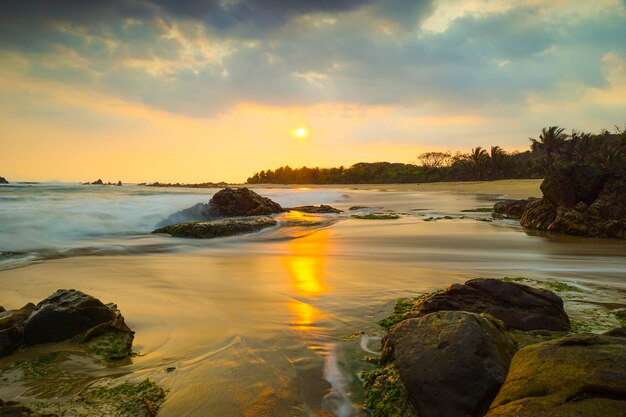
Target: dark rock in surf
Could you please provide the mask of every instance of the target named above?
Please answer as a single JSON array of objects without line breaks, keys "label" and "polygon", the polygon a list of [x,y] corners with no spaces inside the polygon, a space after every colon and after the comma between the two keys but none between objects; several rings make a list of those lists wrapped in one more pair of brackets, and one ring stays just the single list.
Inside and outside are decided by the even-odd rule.
[{"label": "dark rock in surf", "polygon": [[523,214],[528,204],[529,203],[537,199],[532,197],[528,199],[516,200],[503,200],[495,203],[493,211],[495,215],[502,215],[507,217],[516,218],[520,218]]},{"label": "dark rock in surf", "polygon": [[237,189],[227,188],[218,191],[208,203],[199,203],[189,208],[182,210],[171,215],[156,226],[160,228],[170,225],[186,222],[199,222],[217,219],[223,217],[236,217],[266,215],[283,212],[282,207],[268,198],[262,196],[246,188]]},{"label": "dark rock in surf", "polygon": [[115,185],[118,186],[122,186],[123,185],[121,181],[117,181],[119,182]]},{"label": "dark rock in surf", "polygon": [[626,416],[626,338],[606,335],[582,334],[573,334],[554,340],[528,346],[520,350],[513,358],[507,378],[492,404],[486,417],[506,417],[510,416],[523,417],[562,417],[579,416],[589,417]]},{"label": "dark rock in surf", "polygon": [[64,340],[77,336],[95,327],[117,319],[116,311],[109,306],[103,304],[100,300],[76,290],[60,290],[39,303],[24,324],[24,341],[27,346]]},{"label": "dark rock in surf", "polygon": [[546,178],[541,185],[541,189],[544,195],[542,199],[529,203],[520,221],[521,225],[526,228],[584,236],[617,238],[626,239],[626,175],[622,172],[600,172],[596,169],[585,165],[575,165],[561,170],[555,174]]},{"label": "dark rock in surf", "polygon": [[465,311],[477,313],[486,313],[502,321],[508,327],[520,330],[543,330],[562,331],[570,329],[570,321],[563,308],[563,302],[561,298],[549,290],[534,288],[514,282],[506,282],[495,279],[472,279],[463,284],[454,284],[440,292],[432,294],[417,301],[410,314],[411,317],[417,317],[443,310],[458,311]]},{"label": "dark rock in surf", "polygon": [[484,415],[506,377],[511,359],[516,351],[515,344],[498,321],[489,316],[459,311],[441,311],[421,317],[405,320],[392,327],[384,340],[383,355],[383,364],[392,362],[399,371],[401,379],[419,416],[428,417],[478,417]]},{"label": "dark rock in surf", "polygon": [[107,361],[127,358],[131,353],[134,332],[125,323],[123,317],[115,304],[104,304],[96,298],[75,290],[58,290],[56,293],[42,301],[36,306],[30,303],[20,309],[0,312],[0,356],[7,355],[22,347],[71,339],[82,344],[89,353]]},{"label": "dark rock in surf", "polygon": [[91,183],[91,185],[104,185],[103,181],[100,179],[97,180]]},{"label": "dark rock in surf", "polygon": [[261,215],[268,215],[283,212],[282,206],[268,198],[264,197],[245,187],[240,189],[226,188],[217,192],[209,202],[209,206],[217,216],[222,217],[254,216]]},{"label": "dark rock in surf", "polygon": [[175,237],[196,238],[213,238],[239,235],[249,233],[256,232],[268,227],[274,226],[278,223],[275,219],[268,217],[246,217],[242,218],[229,218],[200,222],[190,222],[171,225],[156,229],[152,233],[159,233],[168,234]]},{"label": "dark rock in surf", "polygon": [[9,183],[4,177],[0,177],[0,184],[9,184]]},{"label": "dark rock in surf", "polygon": [[283,209],[286,211],[297,211],[305,213],[319,214],[330,213],[337,214],[342,212],[342,211],[331,206],[322,204],[318,206],[310,205],[293,207]]}]

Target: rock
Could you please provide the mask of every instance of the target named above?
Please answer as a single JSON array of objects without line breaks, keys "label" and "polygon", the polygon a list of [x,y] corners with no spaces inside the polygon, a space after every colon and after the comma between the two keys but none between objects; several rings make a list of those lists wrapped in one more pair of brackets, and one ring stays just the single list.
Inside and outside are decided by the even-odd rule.
[{"label": "rock", "polygon": [[65,290],[61,289],[38,304],[32,313],[24,323],[24,341],[26,345],[32,345],[59,341],[69,339],[97,326],[118,319],[116,311],[109,306],[104,305],[100,300],[76,290]]},{"label": "rock", "polygon": [[202,222],[192,222],[176,224],[156,229],[152,233],[161,233],[168,234],[175,237],[198,238],[212,238],[230,236],[256,232],[268,227],[276,225],[278,221],[269,217],[251,217],[249,218],[235,218],[221,219]]},{"label": "rock", "polygon": [[13,327],[21,325],[29,316],[35,308],[35,304],[29,303],[25,305],[25,306],[18,310],[4,310],[0,314],[0,330],[4,330]]},{"label": "rock", "polygon": [[118,186],[122,186],[123,185],[121,181],[117,181],[119,182],[115,185]]},{"label": "rock", "polygon": [[275,213],[279,213],[283,211],[282,207],[268,198],[263,197],[252,191],[246,188],[236,189],[226,188],[217,192],[209,202],[208,204],[203,203],[199,203],[189,208],[182,210],[171,215],[156,226],[159,228],[185,222],[200,222],[217,219],[221,217],[255,216],[260,215],[267,215]]},{"label": "rock", "polygon": [[4,177],[0,177],[0,184],[9,184],[9,183]]},{"label": "rock", "polygon": [[587,166],[581,165],[569,167],[545,179],[541,186],[544,197],[540,200],[529,203],[520,221],[521,225],[526,228],[584,236],[617,238],[626,239],[626,176],[622,173],[604,173]]},{"label": "rock", "polygon": [[323,205],[315,206],[311,205],[299,206],[290,208],[286,208],[285,211],[289,211],[289,210],[315,214],[320,213],[333,213],[337,214],[342,212],[342,211],[331,206],[321,204]]},{"label": "rock", "polygon": [[12,353],[20,347],[22,343],[23,336],[22,327],[20,326],[16,326],[0,330],[0,357]]},{"label": "rock", "polygon": [[217,216],[224,217],[267,215],[283,212],[282,207],[268,198],[263,197],[247,188],[234,189],[232,188],[226,188],[216,193],[209,202],[209,206]]},{"label": "rock", "polygon": [[400,374],[402,381],[419,416],[424,417],[478,417],[484,415],[506,377],[511,359],[516,351],[514,343],[498,321],[489,316],[459,311],[441,311],[421,317],[405,320],[392,327],[384,340],[383,361],[388,362],[392,359]]},{"label": "rock", "polygon": [[492,404],[486,417],[572,417],[576,416],[587,417],[626,416],[626,339],[621,337],[612,337],[607,335],[577,334],[525,347],[518,352],[513,358],[507,379]]},{"label": "rock", "polygon": [[538,199],[530,197],[532,198],[520,200],[503,200],[495,203],[493,211],[495,215],[504,215],[508,217],[519,218],[522,216],[528,204],[533,201]]},{"label": "rock", "polygon": [[91,183],[91,185],[104,185],[103,181],[100,179],[97,180]]},{"label": "rock", "polygon": [[463,284],[454,284],[443,291],[432,294],[417,301],[409,316],[418,317],[437,311],[447,310],[454,311],[465,311],[477,313],[486,313],[500,320],[508,327],[521,330],[545,330],[558,331],[567,330],[571,327],[568,317],[563,308],[563,302],[561,298],[549,290],[534,288],[514,282],[507,282],[495,279],[472,279]]}]

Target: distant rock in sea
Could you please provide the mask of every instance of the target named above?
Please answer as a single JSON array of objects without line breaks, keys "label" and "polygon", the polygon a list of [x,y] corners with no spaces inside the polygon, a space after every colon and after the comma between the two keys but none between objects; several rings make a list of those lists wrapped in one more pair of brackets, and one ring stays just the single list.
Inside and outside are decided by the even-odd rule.
[{"label": "distant rock in sea", "polygon": [[0,177],[0,184],[9,184],[9,183],[4,177]]},{"label": "distant rock in sea", "polygon": [[116,182],[118,183],[113,183],[109,182],[105,183],[100,179],[97,180],[92,182],[86,182],[81,184],[86,185],[100,185],[117,186],[121,186],[123,185],[121,181]]},{"label": "distant rock in sea", "polygon": [[293,207],[283,209],[286,211],[297,211],[305,213],[318,214],[328,213],[337,214],[341,213],[342,211],[331,206],[322,204],[323,205],[316,206],[310,205]]},{"label": "distant rock in sea", "polygon": [[278,222],[270,217],[245,217],[241,218],[229,218],[207,221],[183,223],[166,226],[155,230],[153,233],[159,233],[168,234],[175,237],[182,237],[203,239],[232,236],[256,232],[268,227],[275,226]]}]

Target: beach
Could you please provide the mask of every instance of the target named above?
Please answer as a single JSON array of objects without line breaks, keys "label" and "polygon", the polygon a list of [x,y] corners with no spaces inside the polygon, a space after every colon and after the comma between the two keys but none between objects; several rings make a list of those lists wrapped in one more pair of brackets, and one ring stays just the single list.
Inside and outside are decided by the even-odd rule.
[{"label": "beach", "polygon": [[[61,371],[55,379],[9,374],[0,388],[0,398],[26,403],[50,400],[75,393],[85,386],[151,379],[169,391],[158,416],[363,416],[360,371],[371,367],[364,358],[378,351],[382,331],[375,322],[388,314],[395,300],[479,277],[527,277],[538,280],[560,280],[598,291],[610,289],[614,304],[626,307],[626,241],[586,238],[525,231],[515,219],[492,220],[490,213],[468,210],[491,207],[498,199],[540,196],[539,180],[508,180],[491,182],[322,186],[259,186],[249,187],[286,207],[308,204],[328,204],[344,211],[336,215],[307,215],[291,213],[277,214],[278,226],[248,235],[207,240],[190,240],[150,234],[157,222],[174,212],[209,199],[216,190],[203,189],[53,185],[0,187],[0,222],[5,226],[0,233],[0,250],[21,253],[0,262],[0,301],[8,309],[44,298],[60,288],[75,288],[118,306],[135,334],[135,357],[119,365],[79,366],[72,356],[58,365]],[[363,220],[351,216],[361,213],[395,213],[400,218],[392,220]],[[25,351],[0,359],[0,369],[6,369],[12,361],[36,354]],[[35,350],[55,349],[46,345]]]}]

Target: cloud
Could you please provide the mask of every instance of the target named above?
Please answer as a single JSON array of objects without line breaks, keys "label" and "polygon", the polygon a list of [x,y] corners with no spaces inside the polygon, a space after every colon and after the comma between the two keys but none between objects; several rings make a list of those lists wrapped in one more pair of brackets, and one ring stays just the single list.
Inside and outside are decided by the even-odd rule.
[{"label": "cloud", "polygon": [[597,12],[572,7],[567,1],[560,9],[550,4],[518,5],[462,14],[446,23],[445,31],[425,31],[422,24],[439,9],[434,1],[396,0],[379,1],[335,0],[288,1],[284,0],[185,0],[48,2],[42,1],[6,1],[0,21],[0,48],[5,56],[19,55],[26,58],[25,76],[93,89],[162,110],[194,116],[211,116],[244,102],[272,106],[306,106],[324,103],[410,107],[421,113],[462,113],[467,108],[496,116],[517,114],[528,106],[530,97],[568,94],[562,85],[603,88],[609,84],[602,60],[607,53],[626,58],[626,23],[623,5],[616,3]]}]

